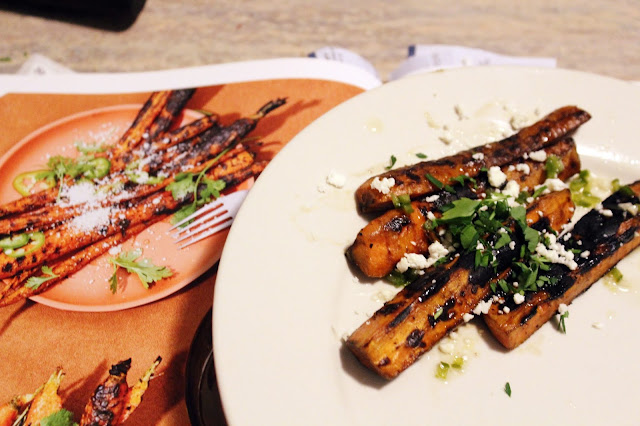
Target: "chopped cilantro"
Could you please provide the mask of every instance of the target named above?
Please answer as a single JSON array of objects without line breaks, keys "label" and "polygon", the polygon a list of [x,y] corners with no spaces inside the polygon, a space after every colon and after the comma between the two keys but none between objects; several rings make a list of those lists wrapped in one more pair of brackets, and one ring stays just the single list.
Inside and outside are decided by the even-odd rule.
[{"label": "chopped cilantro", "polygon": [[569,316],[569,311],[565,311],[564,313],[560,315],[559,319],[558,328],[559,330],[566,334],[566,325],[565,321]]},{"label": "chopped cilantro", "polygon": [[387,170],[388,170],[392,169],[396,162],[397,162],[397,158],[393,155],[391,155],[390,160],[390,164],[384,168]]},{"label": "chopped cilantro", "polygon": [[509,382],[506,382],[504,388],[505,393],[510,397],[511,397],[512,393],[511,387]]},{"label": "chopped cilantro", "polygon": [[427,155],[423,153],[420,152],[415,154],[416,156],[417,157],[421,159],[426,159],[427,157]]},{"label": "chopped cilantro", "polygon": [[171,191],[172,195],[175,200],[184,200],[193,196],[193,201],[183,207],[175,213],[172,219],[174,224],[194,213],[199,206],[203,205],[220,196],[220,192],[225,188],[226,184],[223,180],[213,180],[204,176],[205,169],[197,175],[189,172],[176,175],[175,180],[165,188],[166,190]]},{"label": "chopped cilantro", "polygon": [[149,288],[149,284],[173,275],[172,271],[166,267],[160,267],[153,264],[149,259],[145,258],[138,260],[142,253],[140,249],[133,250],[120,253],[117,257],[109,259],[114,267],[114,271],[109,280],[112,293],[116,293],[118,282],[117,275],[116,275],[118,267],[122,267],[130,273],[135,273],[139,278],[145,288]]},{"label": "chopped cilantro", "polygon": [[52,270],[49,266],[41,266],[41,272],[45,275],[38,277],[33,276],[29,278],[25,284],[25,287],[32,289],[38,289],[43,283],[59,277],[59,275],[54,274]]}]

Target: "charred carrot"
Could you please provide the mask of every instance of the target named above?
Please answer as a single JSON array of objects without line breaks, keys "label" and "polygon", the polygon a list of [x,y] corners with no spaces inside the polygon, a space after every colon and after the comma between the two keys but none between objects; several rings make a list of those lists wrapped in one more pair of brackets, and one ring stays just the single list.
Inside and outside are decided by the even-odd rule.
[{"label": "charred carrot", "polygon": [[140,405],[144,394],[148,388],[150,380],[154,377],[156,370],[162,359],[159,355],[149,369],[144,374],[134,386],[130,388],[125,406],[121,416],[114,424],[120,424],[125,422],[136,408]]},{"label": "charred carrot", "polygon": [[[429,176],[441,182],[447,182],[459,175],[475,177],[485,168],[507,164],[522,158],[524,154],[542,149],[571,134],[582,124],[590,119],[590,114],[574,106],[567,106],[553,111],[541,120],[510,137],[498,142],[491,143],[436,160],[421,162],[414,165],[391,170],[366,180],[356,191],[356,201],[360,212],[368,212],[385,210],[393,207],[392,196],[408,195],[412,200],[440,190]],[[385,178],[394,179],[395,183],[386,194],[371,186],[376,178],[381,179]]]},{"label": "charred carrot", "polygon": [[41,420],[62,409],[62,400],[58,393],[61,381],[64,376],[62,369],[58,368],[56,372],[53,373],[43,387],[35,394],[34,398],[29,407],[29,410],[25,422],[26,425],[34,425],[39,424]]},{"label": "charred carrot", "polygon": [[79,425],[115,425],[114,419],[120,419],[127,404],[129,388],[127,382],[127,374],[131,366],[131,360],[130,358],[111,366],[108,377],[97,387],[86,406]]}]

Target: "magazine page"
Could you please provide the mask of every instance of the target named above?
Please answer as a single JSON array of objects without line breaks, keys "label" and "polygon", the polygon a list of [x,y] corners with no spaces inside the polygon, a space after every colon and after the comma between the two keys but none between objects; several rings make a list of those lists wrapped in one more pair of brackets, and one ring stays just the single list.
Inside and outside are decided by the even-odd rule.
[{"label": "magazine page", "polygon": [[[61,366],[64,371],[65,408],[73,412],[77,421],[92,394],[113,364],[132,359],[128,383],[132,386],[157,357],[162,357],[160,373],[149,386],[158,390],[148,394],[129,424],[188,424],[184,398],[176,400],[185,387],[185,365],[194,333],[212,304],[217,265],[229,227],[182,250],[169,232],[177,213],[221,195],[221,199],[250,188],[273,157],[301,130],[333,107],[381,83],[370,74],[353,66],[332,61],[303,59],[261,61],[190,69],[127,74],[0,75],[0,117],[4,125],[0,138],[0,239],[12,244],[24,237],[25,243],[0,247],[1,276],[0,311],[1,336],[0,401],[10,401],[17,393],[37,389]],[[151,267],[155,275],[145,281],[135,266]],[[50,197],[38,199],[28,196],[36,192]],[[184,182],[198,189],[189,193]],[[140,123],[150,119],[142,134]],[[147,112],[157,107],[156,116]]]}]

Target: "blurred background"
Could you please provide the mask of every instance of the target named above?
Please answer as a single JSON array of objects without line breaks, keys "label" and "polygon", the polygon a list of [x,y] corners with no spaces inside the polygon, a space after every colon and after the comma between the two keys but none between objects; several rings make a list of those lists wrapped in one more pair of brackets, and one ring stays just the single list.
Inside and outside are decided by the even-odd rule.
[{"label": "blurred background", "polygon": [[324,46],[339,46],[354,51],[372,63],[384,80],[406,58],[408,46],[414,44],[449,44],[480,48],[506,55],[538,56],[557,58],[558,67],[582,70],[630,80],[640,80],[640,8],[637,0],[587,0],[519,2],[508,0],[406,0],[391,2],[380,0],[328,0],[313,2],[298,0],[263,1],[151,0],[2,0],[0,4],[0,72],[13,73],[34,53],[42,54],[76,71],[88,72],[143,71],[277,57],[300,57]]}]

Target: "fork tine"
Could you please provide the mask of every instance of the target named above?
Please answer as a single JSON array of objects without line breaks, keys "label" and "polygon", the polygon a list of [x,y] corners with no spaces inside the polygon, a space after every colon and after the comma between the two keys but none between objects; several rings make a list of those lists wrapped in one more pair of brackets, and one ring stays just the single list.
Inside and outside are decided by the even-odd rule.
[{"label": "fork tine", "polygon": [[210,228],[228,220],[233,218],[226,211],[225,213],[216,218],[216,220],[210,222],[204,223],[197,227],[191,229],[180,235],[175,236],[178,237],[175,242],[177,243],[186,239],[187,238],[194,236],[204,230]]},{"label": "fork tine", "polygon": [[[195,220],[187,226],[183,228],[178,229],[172,236],[175,238],[179,237],[181,234],[198,232],[195,230],[191,230],[198,225],[202,224],[202,223],[219,216],[227,214],[228,216],[228,212],[222,208],[217,208],[201,216]],[[219,207],[224,207],[221,203]]]},{"label": "fork tine", "polygon": [[168,233],[183,224],[189,221],[194,221],[184,228],[180,229],[172,234],[176,244],[189,238],[189,241],[179,246],[179,249],[184,248],[209,236],[229,227],[232,223],[248,191],[246,190],[240,190],[222,197],[215,201],[203,207],[188,217],[183,219],[167,231]]},{"label": "fork tine", "polygon": [[231,226],[233,220],[228,220],[210,229],[205,232],[199,234],[195,237],[187,242],[179,246],[180,249],[184,249],[186,247],[212,235],[218,232]]},{"label": "fork tine", "polygon": [[[208,212],[214,211],[224,206],[220,198],[216,200],[216,201],[202,207],[192,214],[173,225],[167,232],[174,230],[184,224]],[[184,228],[180,230],[187,229]]]}]

